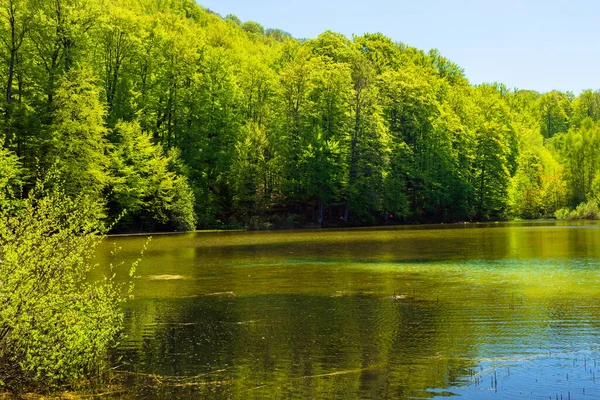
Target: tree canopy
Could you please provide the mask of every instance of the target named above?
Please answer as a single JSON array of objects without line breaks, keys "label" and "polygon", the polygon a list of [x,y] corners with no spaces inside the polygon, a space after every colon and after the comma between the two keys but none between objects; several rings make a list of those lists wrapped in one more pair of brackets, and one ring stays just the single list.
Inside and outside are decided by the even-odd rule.
[{"label": "tree canopy", "polygon": [[0,185],[17,200],[51,169],[59,171],[65,192],[70,195],[87,194],[101,199],[109,219],[124,214],[116,228],[124,230],[184,229],[247,226],[251,227],[457,221],[551,216],[561,208],[600,197],[598,145],[600,93],[589,90],[576,97],[572,93],[513,90],[498,84],[470,85],[461,68],[435,50],[424,52],[376,33],[350,38],[328,31],[310,40],[297,40],[284,31],[228,15],[223,18],[191,0],[162,1],[94,0],[0,0],[0,82],[5,94],[0,105],[1,170]]}]

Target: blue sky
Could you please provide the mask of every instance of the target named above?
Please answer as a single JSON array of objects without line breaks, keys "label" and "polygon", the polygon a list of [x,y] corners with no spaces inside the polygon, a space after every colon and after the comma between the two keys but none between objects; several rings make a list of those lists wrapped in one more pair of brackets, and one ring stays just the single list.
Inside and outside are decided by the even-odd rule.
[{"label": "blue sky", "polygon": [[311,38],[326,30],[340,32],[348,36],[370,32],[380,32],[394,40],[422,49],[438,48],[443,55],[463,67],[468,79],[473,83],[501,81],[511,88],[531,89],[543,92],[555,89],[577,93],[586,88],[600,89],[600,1],[586,0],[506,0],[502,1],[470,0],[445,1],[441,0],[370,0],[366,1],[318,0],[288,1],[276,0],[197,0],[200,4],[224,16],[230,13],[237,15],[242,21],[253,20],[268,28],[280,28],[299,38]]}]

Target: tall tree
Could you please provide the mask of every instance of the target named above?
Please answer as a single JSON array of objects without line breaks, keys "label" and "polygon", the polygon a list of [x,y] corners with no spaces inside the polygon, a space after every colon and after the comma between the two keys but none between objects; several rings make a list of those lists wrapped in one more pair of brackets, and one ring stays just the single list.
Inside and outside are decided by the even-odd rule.
[{"label": "tall tree", "polygon": [[476,199],[476,217],[480,219],[497,218],[502,216],[506,208],[507,192],[510,178],[515,166],[514,162],[515,154],[515,132],[510,120],[510,112],[501,94],[493,86],[481,85],[474,90],[475,101],[478,108],[479,117],[476,121],[476,157],[474,161],[474,183]]},{"label": "tall tree", "polygon": [[363,53],[357,53],[352,61],[352,76],[354,87],[354,91],[350,105],[352,121],[350,144],[348,155],[348,182],[343,219],[345,223],[351,222],[351,217],[357,220],[372,223],[381,216],[383,200],[382,195],[385,174],[388,168],[389,157],[389,133],[384,123],[381,109],[377,102],[376,72]]},{"label": "tall tree", "polygon": [[569,123],[571,115],[571,100],[568,95],[557,91],[553,91],[540,96],[539,103],[541,127],[541,132],[544,137],[549,138],[560,132],[566,132],[569,127]]},{"label": "tall tree", "polygon": [[116,127],[113,136],[116,143],[110,155],[110,162],[109,167],[111,175],[108,199],[110,213],[114,218],[126,213],[119,222],[119,227],[126,228],[138,224],[139,230],[154,230],[157,226],[162,227],[166,226],[170,223],[177,229],[189,230],[194,228],[195,222],[193,196],[185,178],[176,174],[169,165],[173,162],[178,162],[170,157],[165,155],[161,147],[152,143],[150,135],[141,131],[139,124],[119,122]]},{"label": "tall tree", "polygon": [[62,175],[64,189],[67,194],[85,193],[96,196],[101,196],[103,190],[108,183],[109,177],[107,170],[108,160],[106,153],[108,149],[107,132],[105,124],[106,109],[100,100],[100,92],[89,69],[71,69],[59,82],[55,97],[56,109],[51,117],[53,122],[48,128],[50,135],[46,164],[50,168],[55,166]]}]

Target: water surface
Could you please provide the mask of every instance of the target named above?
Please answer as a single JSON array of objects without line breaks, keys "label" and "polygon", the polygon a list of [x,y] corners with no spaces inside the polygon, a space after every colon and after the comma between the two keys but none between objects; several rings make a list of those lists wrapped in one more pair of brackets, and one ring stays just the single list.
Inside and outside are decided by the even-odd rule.
[{"label": "water surface", "polygon": [[[469,399],[557,399],[600,398],[600,323],[600,225],[594,222],[564,223],[530,223],[479,224],[337,230],[202,233],[155,236],[138,269],[134,298],[126,307],[126,337],[113,356],[119,370],[128,372],[128,396],[141,398],[248,399],[327,399],[442,398],[458,396]],[[119,257],[133,260],[146,241],[145,237],[110,237],[101,249],[100,263],[108,263],[113,242],[122,248]]]}]

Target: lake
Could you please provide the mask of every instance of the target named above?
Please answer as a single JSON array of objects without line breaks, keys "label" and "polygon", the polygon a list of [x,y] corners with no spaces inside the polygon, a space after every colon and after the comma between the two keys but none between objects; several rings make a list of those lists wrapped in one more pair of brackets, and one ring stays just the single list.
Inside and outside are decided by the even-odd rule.
[{"label": "lake", "polygon": [[[449,398],[457,395],[467,399],[563,399],[600,398],[600,224],[593,222],[534,222],[293,231],[196,233],[154,236],[138,269],[133,298],[125,307],[126,337],[112,356],[115,368],[126,373],[127,396],[143,398],[244,399],[360,399]],[[122,248],[119,258],[134,260],[147,239],[141,236],[109,237],[100,249],[99,262],[108,263],[113,242]]]}]

